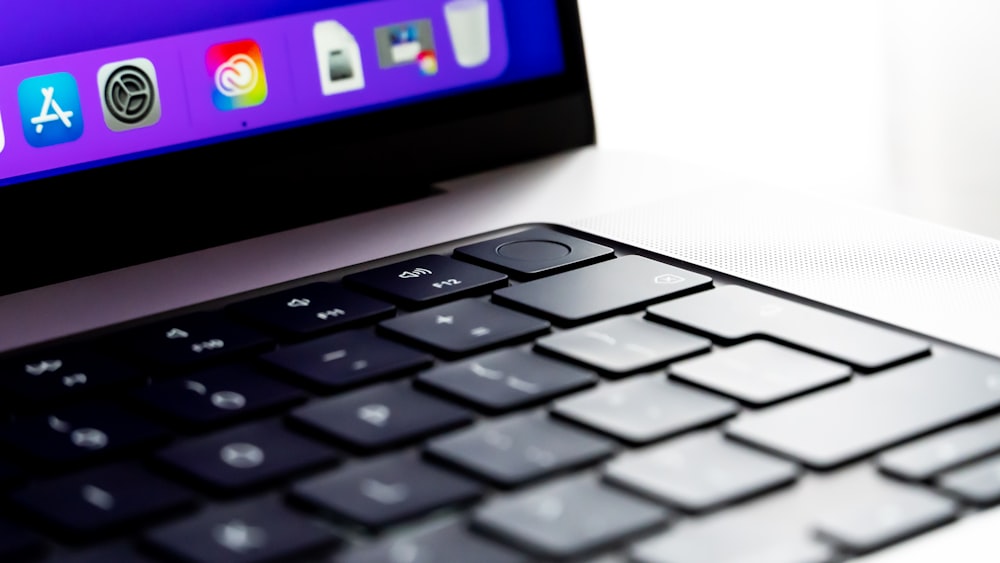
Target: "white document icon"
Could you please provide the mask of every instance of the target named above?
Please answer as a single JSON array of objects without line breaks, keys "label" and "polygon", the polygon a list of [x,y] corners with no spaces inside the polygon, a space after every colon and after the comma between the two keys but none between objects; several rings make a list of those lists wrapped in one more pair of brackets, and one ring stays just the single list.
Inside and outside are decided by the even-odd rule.
[{"label": "white document icon", "polygon": [[360,48],[353,35],[337,21],[330,20],[316,23],[313,29],[314,40],[322,90],[325,96],[363,89],[365,85]]}]

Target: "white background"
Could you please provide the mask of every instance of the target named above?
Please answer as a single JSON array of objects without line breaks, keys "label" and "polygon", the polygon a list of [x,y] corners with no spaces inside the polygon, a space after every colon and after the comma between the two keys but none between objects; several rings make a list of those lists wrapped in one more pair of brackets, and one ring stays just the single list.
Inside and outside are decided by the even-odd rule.
[{"label": "white background", "polygon": [[1000,13],[1000,1],[975,0],[579,0],[601,145],[606,148],[658,153],[712,167],[775,186],[834,194],[1000,239]]}]

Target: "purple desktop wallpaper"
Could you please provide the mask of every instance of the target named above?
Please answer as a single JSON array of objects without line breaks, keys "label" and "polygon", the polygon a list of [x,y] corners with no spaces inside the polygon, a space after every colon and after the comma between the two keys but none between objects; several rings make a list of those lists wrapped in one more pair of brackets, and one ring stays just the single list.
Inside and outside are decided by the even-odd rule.
[{"label": "purple desktop wallpaper", "polygon": [[[6,8],[0,27],[0,92],[0,184],[169,149],[281,126],[286,123],[330,117],[468,88],[514,82],[559,73],[563,63],[554,0],[383,0],[362,2],[338,0],[184,0],[167,3],[152,18],[150,4],[122,0],[105,0],[99,3],[54,0],[46,4],[46,17],[38,20],[35,6],[18,2]],[[109,115],[110,84],[124,84],[137,73],[148,81],[140,90],[155,93],[155,104],[140,115]],[[464,60],[446,6],[483,9],[480,21],[490,29],[487,51],[466,42]],[[318,22],[336,21],[322,33],[336,44],[329,63],[321,55]],[[332,82],[326,72],[351,72],[352,65],[357,77]],[[123,104],[142,102],[142,96],[132,95],[118,101]],[[353,64],[341,46],[354,44]],[[132,68],[123,77],[115,71],[124,64]],[[223,94],[227,85],[248,89]],[[252,75],[253,84],[233,83]],[[238,72],[253,67],[255,74]]]}]

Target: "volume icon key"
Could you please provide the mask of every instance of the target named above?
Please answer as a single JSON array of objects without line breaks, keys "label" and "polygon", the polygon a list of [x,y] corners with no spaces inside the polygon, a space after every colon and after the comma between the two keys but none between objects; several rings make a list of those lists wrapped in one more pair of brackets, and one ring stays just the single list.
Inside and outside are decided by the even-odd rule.
[{"label": "volume icon key", "polygon": [[418,278],[425,275],[429,275],[433,273],[431,270],[424,268],[415,268],[415,269],[402,272],[398,277],[403,279],[407,279]]}]

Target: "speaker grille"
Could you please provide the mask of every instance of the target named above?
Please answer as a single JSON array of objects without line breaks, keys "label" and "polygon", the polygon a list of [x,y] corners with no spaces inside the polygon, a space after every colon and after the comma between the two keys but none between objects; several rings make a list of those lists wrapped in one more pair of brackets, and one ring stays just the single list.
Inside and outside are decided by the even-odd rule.
[{"label": "speaker grille", "polygon": [[579,228],[878,319],[995,354],[1000,354],[1000,242],[890,213],[787,192],[714,190],[686,194],[634,209],[589,218],[573,223]]}]

